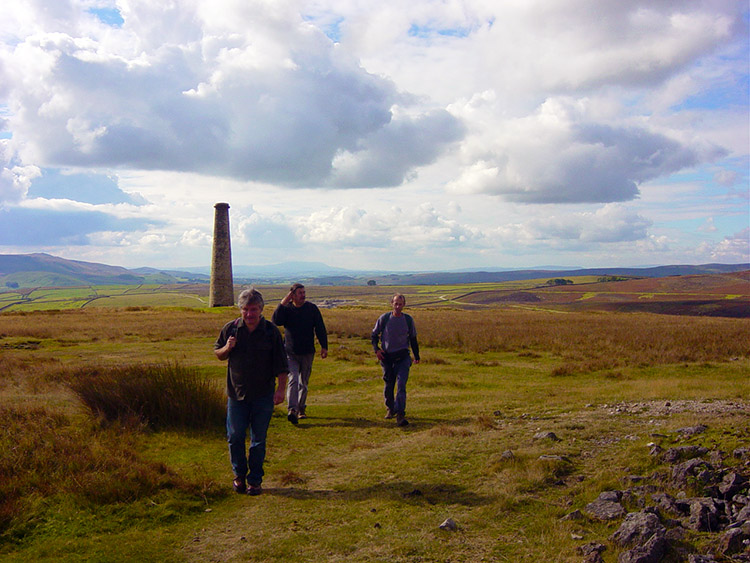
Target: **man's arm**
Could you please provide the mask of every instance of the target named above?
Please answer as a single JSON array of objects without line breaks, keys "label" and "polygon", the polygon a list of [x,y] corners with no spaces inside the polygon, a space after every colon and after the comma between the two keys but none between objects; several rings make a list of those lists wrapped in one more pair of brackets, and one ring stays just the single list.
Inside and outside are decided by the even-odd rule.
[{"label": "man's arm", "polygon": [[271,321],[278,326],[284,326],[285,322],[286,305],[283,300],[277,306],[272,315]]},{"label": "man's arm", "polygon": [[379,361],[383,361],[385,357],[385,352],[379,347],[380,337],[382,333],[383,329],[383,321],[384,315],[379,317],[371,334],[371,341],[373,349]]},{"label": "man's arm", "polygon": [[314,319],[314,328],[316,336],[321,347],[321,358],[325,359],[328,354],[328,346],[327,331],[320,311],[316,305],[315,311],[316,313]]},{"label": "man's arm", "polygon": [[277,387],[274,394],[274,405],[278,405],[284,402],[285,398],[287,383],[287,372],[282,372],[277,375],[277,381],[278,379]]}]

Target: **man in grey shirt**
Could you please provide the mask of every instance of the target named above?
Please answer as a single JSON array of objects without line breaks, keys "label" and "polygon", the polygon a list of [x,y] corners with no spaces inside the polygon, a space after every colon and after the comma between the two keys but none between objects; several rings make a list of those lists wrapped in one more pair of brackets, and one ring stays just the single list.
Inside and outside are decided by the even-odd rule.
[{"label": "man in grey shirt", "polygon": [[[406,302],[404,295],[396,293],[391,300],[392,311],[381,315],[377,320],[371,335],[372,346],[383,370],[385,404],[387,409],[385,419],[392,419],[395,415],[398,426],[405,426],[409,424],[405,416],[406,402],[406,386],[412,361],[409,351],[410,347],[414,357],[413,363],[420,363],[420,356],[416,330],[413,318],[409,315],[402,312]],[[394,397],[394,386],[397,392]]]}]

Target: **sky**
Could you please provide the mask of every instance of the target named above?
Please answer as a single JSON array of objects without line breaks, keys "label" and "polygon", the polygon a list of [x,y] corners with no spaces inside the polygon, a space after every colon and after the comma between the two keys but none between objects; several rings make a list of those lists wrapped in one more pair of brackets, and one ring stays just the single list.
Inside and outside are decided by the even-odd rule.
[{"label": "sky", "polygon": [[746,1],[724,0],[230,0],[15,0],[0,3],[0,254],[49,253],[60,257],[129,267],[179,268],[210,266],[215,202],[229,203],[233,264],[245,266],[307,260],[359,270],[425,271],[481,268],[593,267],[750,262],[750,7]]}]

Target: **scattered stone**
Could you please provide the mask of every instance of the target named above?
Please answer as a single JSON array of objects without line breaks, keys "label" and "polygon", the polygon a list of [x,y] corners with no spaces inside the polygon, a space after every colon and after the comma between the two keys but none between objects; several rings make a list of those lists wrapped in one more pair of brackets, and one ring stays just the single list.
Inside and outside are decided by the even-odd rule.
[{"label": "scattered stone", "polygon": [[616,501],[602,499],[600,494],[600,498],[587,505],[584,510],[593,517],[599,520],[605,521],[614,520],[625,516],[626,512],[622,505]]},{"label": "scattered stone", "polygon": [[555,461],[570,462],[570,460],[564,456],[551,454],[541,454],[538,459],[542,461]]},{"label": "scattered stone", "polygon": [[447,518],[439,527],[441,529],[451,531],[456,531],[458,528],[457,524],[451,518]]},{"label": "scattered stone", "polygon": [[579,510],[577,509],[562,517],[561,520],[571,521],[575,521],[584,519],[585,517],[583,513]]},{"label": "scattered stone", "polygon": [[378,529],[381,528],[381,524],[377,522],[374,524],[374,528]]},{"label": "scattered stone", "polygon": [[535,434],[533,439],[540,440],[547,439],[553,441],[561,441],[554,432],[548,431],[543,431]]},{"label": "scattered stone", "polygon": [[497,410],[493,412],[493,415],[496,417],[502,417],[502,412],[498,410]]},{"label": "scattered stone", "polygon": [[515,454],[510,450],[506,450],[501,453],[500,458],[502,460],[507,461],[514,460],[515,458]]},{"label": "scattered stone", "polygon": [[599,500],[609,501],[616,502],[620,502],[622,498],[622,492],[617,490],[612,490],[608,491],[603,491],[598,497]]},{"label": "scattered stone", "polygon": [[733,451],[733,455],[734,457],[739,459],[746,458],[750,458],[750,448],[744,447],[746,448],[738,448]]},{"label": "scattered stone", "polygon": [[676,500],[670,495],[666,493],[654,493],[651,498],[655,502],[656,506],[666,513],[677,514],[680,512]]},{"label": "scattered stone", "polygon": [[576,550],[578,554],[586,556],[593,554],[599,554],[606,551],[606,546],[598,542],[591,542],[577,547]]},{"label": "scattered stone", "polygon": [[645,544],[650,538],[656,534],[663,536],[667,530],[661,523],[658,516],[651,512],[641,511],[627,514],[623,522],[618,529],[611,537],[611,541],[623,547],[632,546],[639,546]]},{"label": "scattered stone", "polygon": [[657,456],[661,455],[664,451],[662,447],[658,445],[655,445],[651,447],[649,454],[652,456]]},{"label": "scattered stone", "polygon": [[576,540],[582,540],[583,538],[583,536],[579,534],[572,533],[571,535],[571,539]]},{"label": "scattered stone", "polygon": [[702,472],[713,468],[704,460],[698,458],[694,458],[674,466],[672,469],[672,478],[676,485],[681,487],[687,485],[690,480],[697,477]]},{"label": "scattered stone", "polygon": [[679,428],[676,432],[685,436],[690,436],[702,433],[706,431],[708,427],[702,424],[697,425],[689,427]]},{"label": "scattered stone", "polygon": [[716,561],[713,556],[709,555],[691,554],[688,557],[688,563],[715,563]]},{"label": "scattered stone", "polygon": [[664,461],[668,463],[675,463],[682,460],[686,460],[699,457],[705,455],[709,450],[705,447],[693,445],[683,446],[671,448],[666,451],[663,456]]}]

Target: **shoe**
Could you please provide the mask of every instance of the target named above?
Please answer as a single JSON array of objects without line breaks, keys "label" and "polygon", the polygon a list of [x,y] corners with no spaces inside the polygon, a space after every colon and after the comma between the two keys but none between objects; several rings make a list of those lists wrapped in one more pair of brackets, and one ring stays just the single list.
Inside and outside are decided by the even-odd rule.
[{"label": "shoe", "polygon": [[391,419],[394,417],[394,413],[389,407],[384,418],[387,419]]},{"label": "shoe", "polygon": [[251,496],[257,496],[262,494],[262,487],[260,484],[254,485],[253,484],[249,484],[247,488],[247,494]]},{"label": "shoe", "polygon": [[297,413],[293,410],[289,411],[289,412],[287,417],[288,421],[295,425],[299,424],[298,423],[298,417]]},{"label": "shoe", "polygon": [[298,415],[298,419],[306,419],[307,417],[305,412],[300,412]]},{"label": "shoe", "polygon": [[236,493],[243,494],[246,492],[246,487],[245,480],[240,478],[235,478],[232,483],[233,488]]},{"label": "shoe", "polygon": [[397,413],[396,418],[397,426],[402,427],[407,426],[409,423],[404,414],[402,413]]}]

